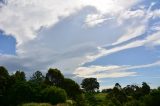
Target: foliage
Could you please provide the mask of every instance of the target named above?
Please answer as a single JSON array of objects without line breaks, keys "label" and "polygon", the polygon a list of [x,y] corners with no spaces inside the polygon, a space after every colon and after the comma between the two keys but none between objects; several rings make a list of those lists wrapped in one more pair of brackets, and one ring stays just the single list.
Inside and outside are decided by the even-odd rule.
[{"label": "foliage", "polygon": [[[143,82],[141,86],[135,85],[127,85],[126,87],[122,87],[119,83],[116,83],[114,87],[109,89],[103,89],[102,92],[98,91],[99,87],[99,84],[96,78],[87,78],[83,79],[81,84],[83,89],[83,91],[80,87],[74,80],[67,78],[66,79],[60,71],[61,70],[50,68],[45,77],[40,71],[36,71],[30,78],[31,79],[26,80],[25,73],[22,71],[18,71],[17,70],[15,74],[10,75],[5,67],[1,66],[0,67],[0,106],[52,106],[49,104],[43,104],[46,103],[50,103],[54,105],[61,106],[159,106],[160,102],[160,88],[155,89],[151,89],[149,85],[145,82]],[[30,103],[28,104],[23,104],[25,103]]]},{"label": "foliage", "polygon": [[71,79],[67,78],[65,78],[63,82],[62,88],[66,90],[65,91],[67,92],[67,94],[71,99],[76,100],[77,95],[80,95],[82,93],[80,87],[76,82]]},{"label": "foliage", "polygon": [[76,100],[75,106],[87,106],[87,101],[84,94],[79,94],[81,95],[77,95],[76,99],[75,102]]},{"label": "foliage", "polygon": [[83,80],[81,84],[83,89],[84,88],[85,91],[88,92],[95,92],[95,90],[99,89],[99,83],[98,83],[96,78],[86,78],[84,79]]},{"label": "foliage", "polygon": [[6,105],[5,104],[6,96],[8,88],[9,75],[7,69],[5,67],[1,66],[0,67],[0,104]]},{"label": "foliage", "polygon": [[59,71],[61,70],[55,69],[50,68],[48,71],[47,75],[46,73],[45,81],[47,84],[51,85],[60,86],[58,87],[62,86],[62,85],[64,78],[63,74]]},{"label": "foliage", "polygon": [[29,103],[21,105],[22,106],[53,106],[51,104],[45,103]]},{"label": "foliage", "polygon": [[33,94],[34,95],[32,87],[26,82],[18,82],[16,83],[10,88],[9,93],[9,100],[13,105],[17,105],[23,103],[29,102],[34,98]]},{"label": "foliage", "polygon": [[142,106],[138,100],[132,100],[127,102],[123,105],[126,106]]},{"label": "foliage", "polygon": [[146,105],[144,106],[159,106],[160,102],[160,89],[156,89],[152,91],[151,92],[148,96],[147,94],[143,99],[143,103]]},{"label": "foliage", "polygon": [[41,72],[40,71],[36,71],[32,76],[30,79],[31,82],[38,84],[42,84],[43,83],[45,78]]},{"label": "foliage", "polygon": [[16,82],[21,81],[26,81],[25,77],[25,73],[21,71],[15,71],[17,72],[13,75],[14,79]]},{"label": "foliage", "polygon": [[150,93],[150,86],[145,82],[143,82],[142,85],[142,91],[143,95],[146,95]]},{"label": "foliage", "polygon": [[65,90],[62,89],[54,86],[50,86],[52,87],[48,87],[46,88],[42,91],[43,99],[44,102],[48,102],[52,104],[63,103],[65,102],[67,98],[67,94],[66,94]]},{"label": "foliage", "polygon": [[89,105],[92,106],[97,106],[98,104],[98,102],[96,98],[94,93],[86,93],[85,96]]}]

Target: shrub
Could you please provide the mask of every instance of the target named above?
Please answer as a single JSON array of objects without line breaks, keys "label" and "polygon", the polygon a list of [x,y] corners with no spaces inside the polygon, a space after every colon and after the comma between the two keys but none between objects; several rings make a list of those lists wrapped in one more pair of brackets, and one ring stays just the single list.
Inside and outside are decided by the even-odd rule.
[{"label": "shrub", "polygon": [[64,103],[66,101],[67,95],[65,91],[65,90],[62,89],[54,86],[50,86],[52,87],[48,87],[43,90],[42,93],[43,98],[44,102],[48,102],[54,105],[58,103]]}]

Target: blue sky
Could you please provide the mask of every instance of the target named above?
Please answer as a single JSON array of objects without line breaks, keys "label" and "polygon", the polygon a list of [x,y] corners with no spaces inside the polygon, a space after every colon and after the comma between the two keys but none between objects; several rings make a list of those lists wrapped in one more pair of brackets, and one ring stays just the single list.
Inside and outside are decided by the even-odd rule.
[{"label": "blue sky", "polygon": [[101,85],[101,89],[111,87],[117,82],[124,86],[128,84],[140,84],[144,81],[148,83],[153,87],[157,87],[160,86],[160,16],[160,1],[158,0],[99,0],[44,0],[6,0],[5,3],[0,1],[0,12],[1,10],[0,19],[0,64],[6,67],[12,73],[19,69],[25,71],[26,75],[29,76],[37,70],[41,70],[45,74],[48,68],[59,68],[64,73],[66,77],[69,77],[79,82],[84,78],[89,77],[96,77]]},{"label": "blue sky", "polygon": [[0,32],[0,51],[1,49],[0,53],[3,54],[8,54],[15,55],[16,45],[16,40],[11,36],[4,36],[6,35],[2,32]]}]

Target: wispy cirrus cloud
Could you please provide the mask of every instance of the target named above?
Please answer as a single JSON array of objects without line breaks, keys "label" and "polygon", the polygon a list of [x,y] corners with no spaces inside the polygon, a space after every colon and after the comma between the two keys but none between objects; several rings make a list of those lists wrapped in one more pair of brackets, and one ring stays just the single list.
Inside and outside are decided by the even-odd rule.
[{"label": "wispy cirrus cloud", "polygon": [[116,65],[100,66],[95,66],[81,67],[77,68],[74,73],[76,75],[79,77],[86,77],[84,78],[91,77],[95,77],[99,79],[104,78],[118,78],[122,77],[135,76],[137,75],[137,72],[131,71],[132,70],[137,69],[148,68],[157,66],[160,67],[160,61],[156,61],[156,62],[149,64],[139,65],[135,66],[127,65],[122,65],[120,66]]},{"label": "wispy cirrus cloud", "polygon": [[146,31],[146,29],[147,25],[143,25],[143,24],[139,26],[137,26],[137,25],[129,27],[125,30],[127,30],[125,34],[123,35],[114,43],[111,45],[116,45],[124,42],[136,37],[143,35]]},{"label": "wispy cirrus cloud", "polygon": [[145,47],[149,46],[152,47],[160,45],[160,38],[159,34],[160,36],[160,31],[158,31],[154,33],[150,35],[149,35],[144,39],[140,40],[136,40],[123,45],[117,46],[113,48],[109,49],[101,48],[100,46],[98,49],[99,51],[100,52],[94,55],[91,55],[87,56],[87,57],[89,61],[93,61],[97,59],[98,58],[105,56],[121,51],[134,48],[142,46],[147,46]]}]

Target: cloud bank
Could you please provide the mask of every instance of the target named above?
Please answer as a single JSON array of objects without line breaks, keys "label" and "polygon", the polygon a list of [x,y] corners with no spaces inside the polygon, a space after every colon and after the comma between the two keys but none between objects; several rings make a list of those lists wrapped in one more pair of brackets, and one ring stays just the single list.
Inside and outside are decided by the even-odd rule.
[{"label": "cloud bank", "polygon": [[[155,31],[147,35],[143,38],[130,41],[135,38],[140,37],[147,32],[147,30],[151,28],[149,24],[151,20],[156,19],[160,17],[160,10],[158,9],[152,10],[151,8],[155,5],[151,4],[148,8],[142,8],[141,9],[139,5],[135,10],[134,6],[143,1],[140,0],[128,0],[130,1],[122,0],[70,0],[17,0],[6,0],[6,4],[1,4],[0,9],[0,28],[7,35],[13,36],[17,40],[16,51],[16,56],[1,54],[0,57],[0,64],[6,66],[13,72],[17,69],[25,70],[28,74],[34,71],[39,69],[43,71],[50,67],[56,67],[61,69],[65,73],[69,73],[73,74],[73,71],[76,70],[75,73],[80,77],[85,77],[89,74],[90,75],[91,70],[97,72],[102,69],[105,70],[110,70],[111,67],[115,69],[118,68],[124,68],[127,66],[116,66],[116,65],[104,67],[95,66],[83,67],[83,65],[89,62],[94,61],[99,58],[105,56],[121,51],[142,46],[146,46],[147,47],[160,45],[159,29],[159,25],[153,26],[151,27]],[[135,75],[137,74],[134,72],[130,72],[126,71],[110,71],[107,75],[103,73],[96,75],[96,74],[91,77],[97,77],[101,78],[108,77],[116,78],[114,77],[123,77]],[[114,46],[112,48],[108,49],[105,48],[104,45]],[[79,74],[79,72],[84,74]]]}]

